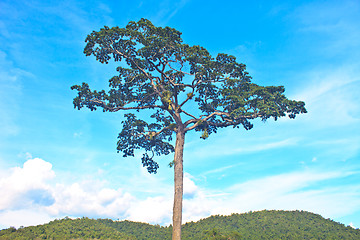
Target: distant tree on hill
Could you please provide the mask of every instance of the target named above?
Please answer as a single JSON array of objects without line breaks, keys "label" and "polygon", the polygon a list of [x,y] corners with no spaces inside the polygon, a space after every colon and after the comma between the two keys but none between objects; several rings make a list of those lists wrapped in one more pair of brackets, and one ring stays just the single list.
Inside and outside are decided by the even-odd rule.
[{"label": "distant tree on hill", "polygon": [[[74,98],[74,106],[78,109],[86,107],[93,111],[100,107],[104,111],[113,112],[130,110],[125,115],[121,132],[118,137],[117,150],[123,152],[124,157],[133,156],[136,149],[145,149],[142,159],[142,164],[151,173],[156,173],[159,166],[153,157],[174,152],[174,160],[169,164],[174,166],[174,197],[173,220],[173,239],[181,239],[183,184],[183,157],[185,134],[192,130],[201,132],[201,138],[205,139],[220,128],[242,126],[249,131],[253,126],[251,120],[259,118],[264,121],[270,118],[276,119],[286,116],[294,119],[297,114],[306,113],[304,102],[286,99],[283,86],[260,86],[252,83],[245,65],[237,62],[235,56],[219,53],[214,59],[206,49],[200,46],[190,46],[184,43],[181,38],[181,32],[169,27],[155,27],[149,20],[143,19],[137,22],[129,22],[125,28],[113,27],[105,27],[88,35],[86,39],[87,44],[84,50],[86,56],[94,55],[99,62],[106,63],[112,58],[116,62],[122,62],[117,69],[118,74],[109,80],[110,91],[92,91],[87,83],[71,87],[78,91],[78,96]],[[151,120],[138,118],[137,111],[147,111]],[[176,139],[175,146],[171,143],[174,135]]]}]

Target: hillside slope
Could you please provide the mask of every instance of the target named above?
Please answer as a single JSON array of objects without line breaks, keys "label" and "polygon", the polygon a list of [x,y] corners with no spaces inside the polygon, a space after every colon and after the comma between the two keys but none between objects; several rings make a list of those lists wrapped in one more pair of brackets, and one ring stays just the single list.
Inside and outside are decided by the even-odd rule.
[{"label": "hillside slope", "polygon": [[125,234],[120,232],[115,229],[100,223],[96,220],[87,218],[80,218],[76,219],[64,218],[64,219],[52,221],[47,224],[35,226],[16,229],[15,228],[11,228],[0,231],[0,239],[3,240],[14,239],[18,240],[43,239],[101,239],[113,239],[136,240],[136,238]]},{"label": "hillside slope", "polygon": [[[233,214],[229,216],[214,216],[195,222],[186,223],[183,227],[183,239],[195,240],[208,239],[299,239],[360,239],[360,230],[351,228],[309,212],[299,211],[268,211],[264,211],[244,213],[245,214]],[[31,227],[17,229],[11,228],[0,231],[0,239],[111,239],[136,239],[140,240],[155,239],[163,240],[167,239],[171,239],[171,227],[161,227],[143,223],[127,221],[115,221],[107,219],[99,219],[95,220],[87,218],[74,219],[66,218],[65,219],[53,221],[47,224]]]}]

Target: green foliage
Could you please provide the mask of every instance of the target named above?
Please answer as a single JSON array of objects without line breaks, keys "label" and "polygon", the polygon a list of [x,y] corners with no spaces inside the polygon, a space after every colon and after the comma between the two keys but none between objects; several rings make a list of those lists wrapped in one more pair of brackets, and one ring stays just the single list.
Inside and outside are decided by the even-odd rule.
[{"label": "green foliage", "polygon": [[[182,239],[186,240],[203,239],[220,240],[251,239],[347,239],[360,239],[360,230],[347,227],[342,224],[324,218],[319,215],[302,211],[260,211],[241,214],[233,214],[230,216],[214,216],[195,222],[190,222],[183,225],[182,232]],[[75,219],[64,218],[65,219],[53,221],[47,224],[31,227],[17,229],[13,228],[5,229],[0,231],[0,240],[21,239],[120,239],[157,240],[171,239],[171,227],[162,227],[158,225],[152,225],[144,223],[125,221],[115,221],[108,219],[100,219],[96,220],[87,218]]]},{"label": "green foliage", "polygon": [[111,59],[116,62],[121,62],[117,68],[117,75],[109,80],[109,90],[92,91],[87,83],[72,86],[78,93],[73,102],[75,108],[80,109],[86,107],[93,111],[100,107],[104,111],[114,112],[122,110],[136,111],[145,110],[150,111],[150,120],[145,121],[136,118],[135,114],[131,113],[125,115],[126,120],[122,122],[123,127],[119,137],[117,150],[123,152],[125,157],[134,155],[136,148],[145,150],[142,160],[143,165],[151,173],[156,173],[159,165],[153,160],[154,156],[167,155],[175,151],[172,145],[172,135],[177,132],[185,133],[192,130],[202,132],[201,138],[205,139],[220,128],[231,126],[236,127],[243,126],[247,131],[253,127],[252,120],[260,117],[264,122],[270,118],[276,119],[286,116],[294,119],[297,114],[306,113],[304,102],[286,99],[283,86],[260,86],[251,82],[251,78],[246,70],[245,64],[237,62],[235,56],[219,53],[215,58],[204,48],[200,46],[191,46],[184,43],[178,30],[168,27],[156,27],[148,19],[142,19],[137,22],[130,21],[125,28],[114,27],[110,28],[106,26],[98,31],[94,31],[86,37],[85,56],[93,55],[100,63],[108,63]]},{"label": "green foliage", "polygon": [[171,239],[171,229],[168,227],[162,227],[158,225],[154,226],[146,223],[133,222],[129,221],[124,221],[118,222],[110,220],[106,219],[108,220],[98,220],[106,225],[111,227],[115,229],[120,232],[133,236],[137,239],[139,240],[141,239],[146,240],[150,239],[159,240]]},{"label": "green foliage", "polygon": [[[134,156],[134,149],[144,148],[147,152],[143,155],[142,160],[143,167],[147,167],[147,170],[151,173],[156,173],[158,165],[153,159],[153,155],[162,155],[160,154],[168,155],[169,153],[174,151],[174,147],[169,143],[163,140],[171,141],[171,136],[170,129],[165,130],[158,134],[155,132],[162,127],[161,125],[156,123],[150,124],[142,120],[136,118],[135,114],[129,113],[130,114],[125,114],[126,120],[122,122],[123,128],[118,137],[117,150],[123,152],[125,157],[130,156]],[[160,113],[153,117],[161,119],[167,123],[163,117]],[[149,151],[152,155],[150,157],[148,154]]]},{"label": "green foliage", "polygon": [[195,223],[188,223],[183,226],[183,239],[209,239],[360,239],[360,230],[351,228],[327,219],[322,218],[320,215],[302,211],[260,211],[258,212],[251,212],[243,214],[233,214],[230,216],[212,216]]},{"label": "green foliage", "polygon": [[203,231],[203,237],[200,239],[207,240],[230,240],[241,239],[241,235],[239,233],[235,232],[228,233],[224,233],[220,230],[216,228],[214,228],[212,229]]},{"label": "green foliage", "polygon": [[206,139],[210,136],[209,135],[207,129],[205,128],[202,135],[201,134],[201,138],[205,140]]},{"label": "green foliage", "polygon": [[110,227],[103,224],[96,220],[87,218],[75,219],[65,218],[61,220],[56,220],[44,225],[32,227],[21,228],[15,231],[11,230],[11,233],[7,229],[0,231],[0,240],[10,240],[14,239],[18,240],[43,239],[65,239],[84,239],[120,239],[135,240],[136,238],[132,236],[122,233]]},{"label": "green foliage", "polygon": [[169,167],[172,168],[174,166],[175,162],[174,160],[172,161],[168,164]]}]

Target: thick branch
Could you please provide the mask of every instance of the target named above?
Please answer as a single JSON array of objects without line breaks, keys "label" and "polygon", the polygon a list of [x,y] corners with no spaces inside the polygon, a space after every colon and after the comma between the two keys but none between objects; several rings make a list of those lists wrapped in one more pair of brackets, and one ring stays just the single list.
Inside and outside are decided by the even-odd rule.
[{"label": "thick branch", "polygon": [[230,115],[224,112],[214,112],[212,113],[204,118],[205,119],[197,118],[193,117],[193,119],[191,119],[185,122],[184,125],[187,126],[190,124],[194,123],[195,124],[190,127],[185,128],[185,131],[189,131],[195,128],[203,122],[207,121],[209,119],[214,116],[218,115],[219,116],[226,115]]},{"label": "thick branch", "polygon": [[162,133],[163,132],[167,130],[173,130],[171,126],[167,126],[163,128],[159,131],[157,132],[149,132],[149,133],[151,137],[155,137]]},{"label": "thick branch", "polygon": [[[235,126],[243,122],[244,120],[249,119],[254,119],[258,117],[262,117],[262,114],[256,113],[246,116],[241,116],[234,119],[230,118],[230,114],[225,112],[220,112],[216,111],[208,115],[204,118],[194,118],[187,121],[183,124],[186,126],[193,124],[192,126],[186,128],[185,131],[189,131],[192,130],[198,126],[202,123],[205,122],[209,125],[217,127],[220,127]],[[223,122],[219,122],[207,121],[210,119],[215,116],[219,116],[222,118]]]}]

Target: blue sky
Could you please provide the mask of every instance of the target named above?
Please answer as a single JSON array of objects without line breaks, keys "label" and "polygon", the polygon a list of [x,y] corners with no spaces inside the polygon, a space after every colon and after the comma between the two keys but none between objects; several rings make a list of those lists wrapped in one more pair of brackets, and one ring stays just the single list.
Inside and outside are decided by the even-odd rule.
[{"label": "blue sky", "polygon": [[86,35],[106,25],[123,27],[130,21],[147,18],[158,26],[171,26],[181,31],[184,42],[205,47],[214,55],[220,52],[231,54],[245,64],[254,82],[260,85],[284,85],[288,98],[305,101],[308,112],[294,120],[284,119],[264,122],[256,121],[252,130],[226,128],[204,141],[198,133],[187,133],[184,157],[185,172],[184,221],[193,221],[216,214],[227,214],[267,209],[302,210],[313,212],[347,225],[360,227],[360,49],[360,1],[340,1],[196,1],[192,0],[128,1],[29,1],[1,0],[0,7],[0,229],[41,224],[56,218],[86,216],[96,218],[126,219],[166,225],[171,222],[173,190],[173,170],[166,166],[172,160],[170,156],[158,159],[160,167],[158,174],[150,175],[141,165],[141,151],[133,158],[124,158],[116,152],[117,135],[120,131],[123,113],[106,113],[74,110],[72,100],[77,93],[70,90],[71,85],[87,82],[95,89],[107,88],[107,80],[116,74],[114,64],[103,65],[82,53]]}]

